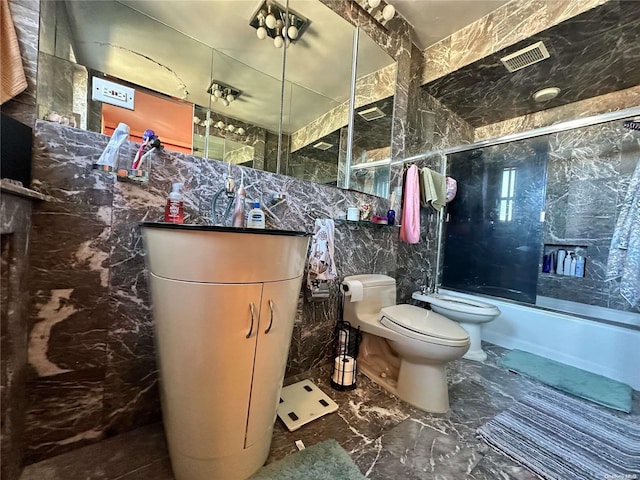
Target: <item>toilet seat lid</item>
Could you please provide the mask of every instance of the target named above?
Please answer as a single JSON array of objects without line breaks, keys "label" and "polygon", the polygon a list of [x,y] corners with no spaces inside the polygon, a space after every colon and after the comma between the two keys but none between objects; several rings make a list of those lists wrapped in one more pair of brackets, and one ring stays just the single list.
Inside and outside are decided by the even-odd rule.
[{"label": "toilet seat lid", "polygon": [[448,340],[461,341],[468,339],[468,333],[457,323],[435,312],[411,305],[404,304],[381,308],[380,317],[385,317],[391,322],[401,327],[426,336]]}]

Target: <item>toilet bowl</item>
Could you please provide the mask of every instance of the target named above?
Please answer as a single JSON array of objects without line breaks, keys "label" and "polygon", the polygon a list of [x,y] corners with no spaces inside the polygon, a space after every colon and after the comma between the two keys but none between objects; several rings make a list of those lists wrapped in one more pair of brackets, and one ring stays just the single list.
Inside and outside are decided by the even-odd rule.
[{"label": "toilet bowl", "polygon": [[469,350],[464,356],[464,358],[478,361],[484,361],[487,357],[481,346],[481,328],[482,324],[492,321],[500,315],[500,310],[494,305],[487,303],[447,294],[426,294],[419,292],[414,292],[412,298],[429,304],[432,310],[452,320],[457,322],[469,333],[471,344]]},{"label": "toilet bowl", "polygon": [[343,314],[345,320],[355,327],[360,327],[363,337],[357,360],[357,369],[378,384],[403,400],[425,411],[436,413],[446,412],[449,408],[448,390],[445,367],[448,362],[461,358],[469,348],[470,340],[466,331],[454,322],[435,312],[410,305],[396,305],[396,280],[385,275],[353,275],[345,278],[343,284],[345,295]]}]

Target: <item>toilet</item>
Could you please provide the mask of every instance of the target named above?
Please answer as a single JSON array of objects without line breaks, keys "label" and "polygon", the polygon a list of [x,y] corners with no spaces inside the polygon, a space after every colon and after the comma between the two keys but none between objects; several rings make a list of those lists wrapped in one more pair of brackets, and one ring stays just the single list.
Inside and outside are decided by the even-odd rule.
[{"label": "toilet", "polygon": [[461,358],[469,348],[470,342],[468,333],[456,323],[435,312],[411,305],[396,305],[396,280],[383,274],[345,276],[342,286],[344,293],[343,319],[355,327],[361,327],[362,339],[357,360],[357,369],[373,381],[405,401],[427,412],[443,413],[449,410],[448,388],[445,367],[448,362]]},{"label": "toilet", "polygon": [[481,346],[481,328],[482,324],[492,321],[500,315],[500,310],[494,305],[487,303],[462,297],[452,295],[435,293],[431,294],[426,294],[419,292],[414,292],[412,298],[429,304],[432,310],[450,319],[459,323],[469,334],[471,342],[469,350],[463,357],[467,359],[479,361],[485,361],[487,357]]}]

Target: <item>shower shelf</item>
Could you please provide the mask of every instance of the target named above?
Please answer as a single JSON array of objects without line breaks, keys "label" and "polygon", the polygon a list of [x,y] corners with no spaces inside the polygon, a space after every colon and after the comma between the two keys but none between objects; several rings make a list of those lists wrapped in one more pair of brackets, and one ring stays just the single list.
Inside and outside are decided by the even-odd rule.
[{"label": "shower shelf", "polygon": [[367,227],[383,227],[398,228],[401,226],[397,224],[393,225],[374,223],[370,221],[361,221],[363,220],[355,221],[343,219],[334,219],[335,224],[340,225],[346,225],[356,227],[364,226]]}]

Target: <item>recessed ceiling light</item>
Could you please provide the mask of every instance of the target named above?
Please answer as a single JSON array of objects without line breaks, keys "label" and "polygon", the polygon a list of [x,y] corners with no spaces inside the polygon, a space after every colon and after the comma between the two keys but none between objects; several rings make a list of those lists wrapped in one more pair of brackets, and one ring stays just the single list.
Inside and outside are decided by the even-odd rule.
[{"label": "recessed ceiling light", "polygon": [[533,100],[540,103],[545,102],[553,99],[557,97],[561,90],[557,87],[549,87],[536,91],[533,95]]}]

